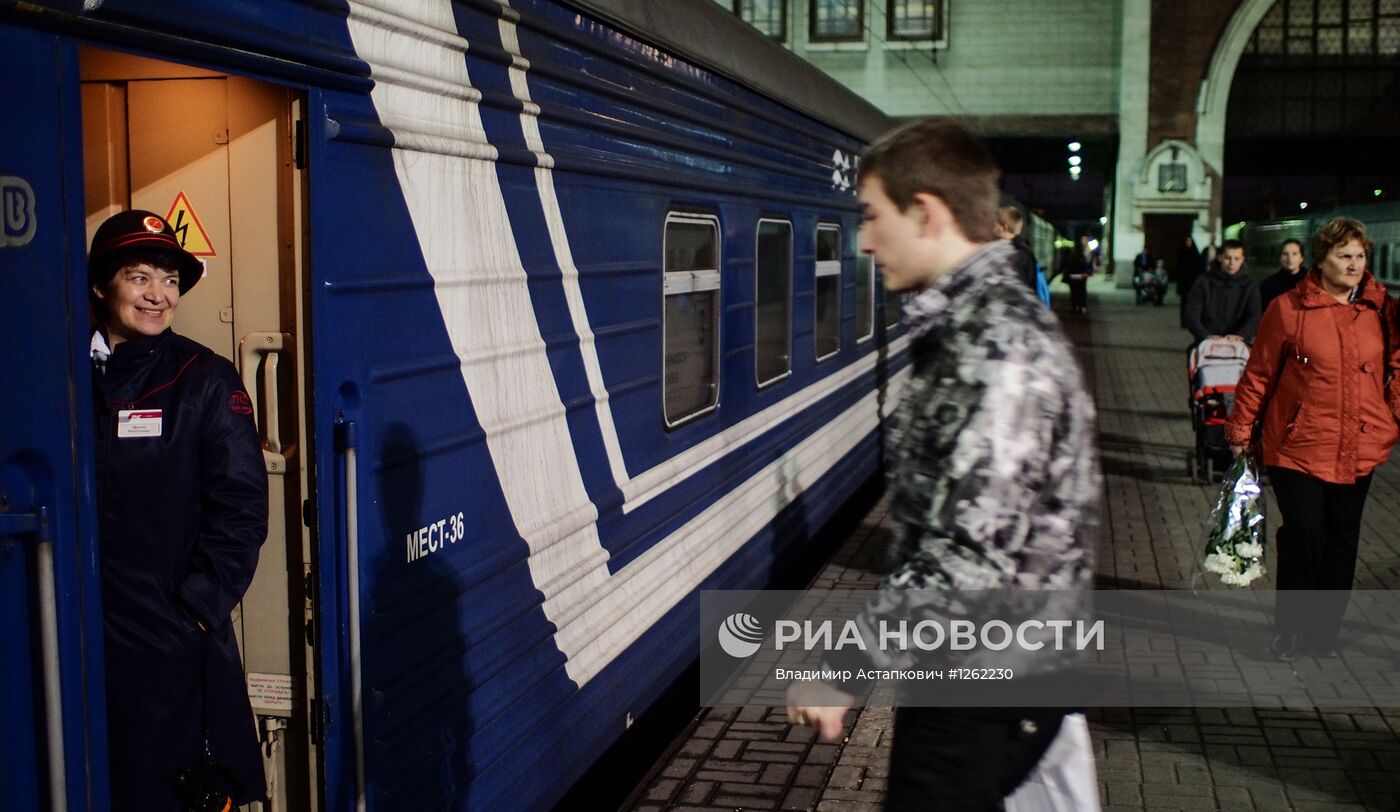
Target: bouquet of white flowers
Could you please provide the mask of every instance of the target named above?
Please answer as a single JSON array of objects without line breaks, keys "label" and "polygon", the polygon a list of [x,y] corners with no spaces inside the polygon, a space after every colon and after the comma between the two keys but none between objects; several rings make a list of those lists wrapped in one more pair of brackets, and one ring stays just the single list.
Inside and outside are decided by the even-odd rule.
[{"label": "bouquet of white flowers", "polygon": [[1265,513],[1263,491],[1256,465],[1249,454],[1240,454],[1226,473],[1208,522],[1208,542],[1203,566],[1209,572],[1218,574],[1225,585],[1246,586],[1264,574]]}]

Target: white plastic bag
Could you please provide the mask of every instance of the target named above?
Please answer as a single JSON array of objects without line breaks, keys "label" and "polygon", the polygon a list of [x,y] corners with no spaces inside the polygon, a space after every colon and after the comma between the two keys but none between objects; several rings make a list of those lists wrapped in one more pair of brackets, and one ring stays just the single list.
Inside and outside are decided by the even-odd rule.
[{"label": "white plastic bag", "polygon": [[1074,713],[1064,717],[1059,732],[1032,773],[1006,801],[1006,812],[1098,812],[1101,807],[1095,762],[1087,721],[1083,714]]}]

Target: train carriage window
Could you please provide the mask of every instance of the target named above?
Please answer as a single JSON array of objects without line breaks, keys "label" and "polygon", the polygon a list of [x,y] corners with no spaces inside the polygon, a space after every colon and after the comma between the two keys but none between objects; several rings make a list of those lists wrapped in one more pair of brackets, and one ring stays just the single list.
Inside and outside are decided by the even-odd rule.
[{"label": "train carriage window", "polygon": [[718,219],[710,215],[670,213],[665,224],[664,238],[663,391],[664,415],[668,429],[716,408],[719,383],[718,379],[720,290],[721,286]]},{"label": "train carriage window", "polygon": [[787,376],[791,367],[792,257],[792,226],[788,221],[759,220],[756,241],[755,283],[755,377],[757,385],[761,387]]},{"label": "train carriage window", "polygon": [[809,37],[814,42],[864,41],[864,0],[810,0],[809,11]]},{"label": "train carriage window", "polygon": [[887,329],[892,329],[899,323],[906,298],[901,294],[885,289],[884,294],[884,321]]},{"label": "train carriage window", "polygon": [[870,255],[862,253],[858,256],[855,291],[855,331],[858,342],[872,338],[874,330],[874,265]]},{"label": "train carriage window", "polygon": [[817,361],[821,361],[835,354],[840,347],[840,302],[841,236],[839,226],[819,223],[816,234],[815,290],[815,317],[814,332]]}]

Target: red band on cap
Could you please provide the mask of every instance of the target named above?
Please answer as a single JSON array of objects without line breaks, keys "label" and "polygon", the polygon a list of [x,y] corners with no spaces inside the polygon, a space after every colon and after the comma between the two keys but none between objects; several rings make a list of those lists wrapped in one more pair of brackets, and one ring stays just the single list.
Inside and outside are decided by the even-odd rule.
[{"label": "red band on cap", "polygon": [[166,247],[183,250],[177,241],[172,237],[163,233],[133,233],[111,241],[102,247],[102,252],[144,243],[160,243],[162,247]]}]

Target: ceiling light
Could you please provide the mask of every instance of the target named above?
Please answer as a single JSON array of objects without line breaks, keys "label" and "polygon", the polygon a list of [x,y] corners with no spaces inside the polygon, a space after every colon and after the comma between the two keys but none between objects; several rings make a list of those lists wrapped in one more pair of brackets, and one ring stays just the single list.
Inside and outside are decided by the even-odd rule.
[{"label": "ceiling light", "polygon": [[1068,148],[1070,152],[1079,152],[1082,146],[1080,142],[1077,141],[1073,141],[1068,143]]},{"label": "ceiling light", "polygon": [[1308,204],[1305,200],[1304,202],[1300,202],[1299,205],[1300,210],[1304,210],[1308,208]]},{"label": "ceiling light", "polygon": [[1082,159],[1077,155],[1071,155],[1068,160],[1070,165],[1074,167],[1078,167],[1082,163]]}]

